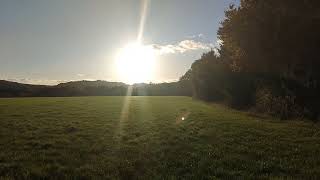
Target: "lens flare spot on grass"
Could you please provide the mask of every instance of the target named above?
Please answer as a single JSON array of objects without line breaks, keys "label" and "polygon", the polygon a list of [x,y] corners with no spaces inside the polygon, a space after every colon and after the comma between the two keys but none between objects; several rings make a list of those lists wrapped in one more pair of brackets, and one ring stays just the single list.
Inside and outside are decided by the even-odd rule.
[{"label": "lens flare spot on grass", "polygon": [[180,113],[177,118],[176,121],[177,124],[182,123],[180,122],[184,121],[189,117],[190,113],[191,112],[185,111],[184,111]]}]

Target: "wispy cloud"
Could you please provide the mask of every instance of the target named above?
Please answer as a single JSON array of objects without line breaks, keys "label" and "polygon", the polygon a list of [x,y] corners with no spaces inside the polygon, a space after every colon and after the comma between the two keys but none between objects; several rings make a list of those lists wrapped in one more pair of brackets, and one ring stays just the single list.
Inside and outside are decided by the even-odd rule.
[{"label": "wispy cloud", "polygon": [[189,51],[200,50],[209,50],[215,48],[215,45],[211,43],[206,43],[198,41],[192,40],[184,40],[174,44],[161,45],[159,44],[153,44],[151,45],[154,50],[160,54],[167,54],[184,53]]},{"label": "wispy cloud", "polygon": [[76,75],[79,77],[83,77],[87,75],[83,74],[80,73]]},{"label": "wispy cloud", "polygon": [[188,36],[188,39],[204,39],[205,37],[205,35],[201,33],[199,34]]}]

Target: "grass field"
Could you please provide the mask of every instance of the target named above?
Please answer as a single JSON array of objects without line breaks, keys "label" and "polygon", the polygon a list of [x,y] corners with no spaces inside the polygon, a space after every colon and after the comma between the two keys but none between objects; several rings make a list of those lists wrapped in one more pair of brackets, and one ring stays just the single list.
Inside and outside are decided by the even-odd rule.
[{"label": "grass field", "polygon": [[252,179],[261,178],[285,178],[290,177],[294,179],[313,178],[320,179],[320,126],[308,122],[286,121],[262,119],[216,105],[209,105],[184,97],[73,97],[71,98],[36,98],[0,99],[0,177],[10,179],[34,179],[38,178],[59,179],[92,179],[96,178],[135,179],[217,179],[236,178]]}]

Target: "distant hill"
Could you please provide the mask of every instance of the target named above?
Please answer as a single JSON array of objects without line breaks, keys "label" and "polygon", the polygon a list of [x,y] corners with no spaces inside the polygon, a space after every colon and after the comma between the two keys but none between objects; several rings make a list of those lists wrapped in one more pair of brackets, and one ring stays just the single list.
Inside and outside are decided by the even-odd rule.
[{"label": "distant hill", "polygon": [[[10,81],[0,80],[0,97],[50,97],[59,96],[63,97],[68,96],[122,96],[127,95],[129,85],[119,82],[111,82],[99,80],[95,81],[76,81],[63,83],[53,86],[24,84]],[[132,87],[132,91],[131,95],[138,96],[143,95],[168,96],[191,95],[191,90],[186,92],[186,87],[182,87],[179,82],[173,82],[171,83],[149,84],[142,83],[140,84],[134,84]]]},{"label": "distant hill", "polygon": [[49,87],[50,86],[40,85],[35,85],[25,84],[14,82],[7,81],[3,80],[0,80],[0,97],[18,97],[29,96]]},{"label": "distant hill", "polygon": [[84,80],[82,81],[74,81],[63,83],[58,84],[57,86],[60,87],[113,87],[124,86],[128,86],[124,83],[120,82],[112,82],[99,80],[95,81],[88,81]]}]

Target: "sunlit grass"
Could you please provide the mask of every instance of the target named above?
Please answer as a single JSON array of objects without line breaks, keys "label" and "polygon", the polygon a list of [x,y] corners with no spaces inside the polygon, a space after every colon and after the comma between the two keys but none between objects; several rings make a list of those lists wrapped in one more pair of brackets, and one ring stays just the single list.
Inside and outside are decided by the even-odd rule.
[{"label": "sunlit grass", "polygon": [[[305,122],[281,122],[277,120],[258,119],[239,112],[230,110],[216,105],[209,105],[184,97],[81,97],[77,98],[38,98],[0,99],[0,177],[31,178],[121,178],[125,179],[132,178],[164,179],[185,178],[228,178],[232,177],[255,178],[285,177],[304,178],[320,178],[320,156],[320,130],[319,126]],[[123,109],[125,102],[127,107]]]}]

